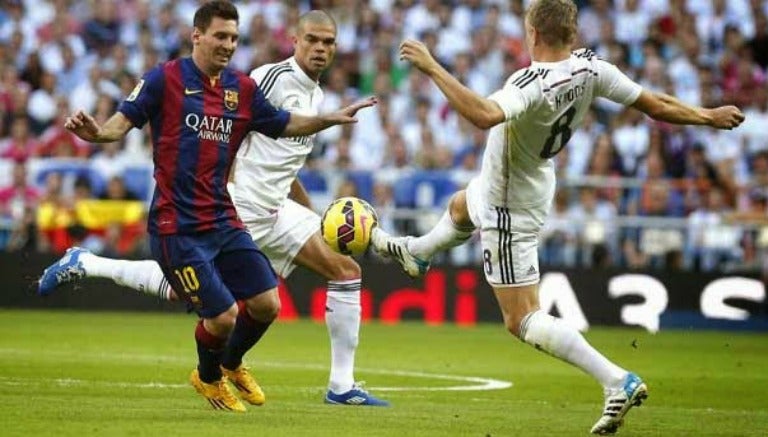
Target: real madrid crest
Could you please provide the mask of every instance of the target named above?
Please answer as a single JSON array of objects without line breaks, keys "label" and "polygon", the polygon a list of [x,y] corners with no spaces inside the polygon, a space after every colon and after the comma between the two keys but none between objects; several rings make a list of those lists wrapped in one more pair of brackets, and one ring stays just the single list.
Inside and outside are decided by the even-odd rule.
[{"label": "real madrid crest", "polygon": [[231,90],[224,90],[224,102],[225,106],[228,110],[233,111],[237,109],[239,101],[239,95],[237,91]]}]

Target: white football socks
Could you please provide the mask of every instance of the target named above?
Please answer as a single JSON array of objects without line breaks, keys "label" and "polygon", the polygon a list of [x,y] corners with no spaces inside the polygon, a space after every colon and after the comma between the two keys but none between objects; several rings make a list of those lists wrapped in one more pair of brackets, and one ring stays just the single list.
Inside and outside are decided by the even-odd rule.
[{"label": "white football socks", "polygon": [[595,378],[605,387],[615,387],[622,383],[627,371],[615,365],[591,346],[577,330],[569,326],[561,320],[554,317],[542,311],[535,311],[524,317],[521,323],[520,338],[525,342],[552,355],[578,367]]},{"label": "white football socks", "polygon": [[111,279],[117,284],[128,287],[146,294],[156,296],[167,301],[170,287],[163,274],[162,270],[155,261],[147,260],[135,261],[121,260],[102,257],[89,253],[84,253],[79,258],[88,277],[99,277]]},{"label": "white football socks", "polygon": [[361,279],[334,281],[328,281],[326,300],[325,320],[330,338],[331,348],[331,368],[329,384],[329,389],[335,393],[340,394],[348,391],[354,386],[354,368],[355,354],[358,343],[361,317],[361,303],[360,299]]},{"label": "white football socks", "polygon": [[452,219],[449,211],[445,211],[436,225],[425,235],[411,239],[408,243],[407,248],[411,254],[423,260],[430,260],[435,253],[449,249],[460,245],[470,238],[474,230],[474,226],[465,227],[455,224]]}]

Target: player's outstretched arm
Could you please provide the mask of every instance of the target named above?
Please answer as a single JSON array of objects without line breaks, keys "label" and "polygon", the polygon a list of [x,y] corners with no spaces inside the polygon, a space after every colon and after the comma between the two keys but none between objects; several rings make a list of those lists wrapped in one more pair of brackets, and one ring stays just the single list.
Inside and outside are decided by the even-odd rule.
[{"label": "player's outstretched arm", "polygon": [[291,113],[290,120],[280,137],[289,137],[310,135],[327,128],[336,125],[356,123],[355,115],[361,109],[375,105],[379,102],[375,96],[372,96],[356,102],[337,111],[316,116],[303,116],[295,113]]},{"label": "player's outstretched arm", "polygon": [[705,125],[719,129],[732,129],[740,125],[744,120],[744,115],[736,106],[723,106],[715,108],[708,108],[694,107],[683,103],[674,97],[669,95],[643,90],[637,100],[630,106],[645,113],[656,120],[677,124],[694,125]]},{"label": "player's outstretched arm", "polygon": [[482,129],[487,129],[505,121],[505,115],[498,103],[479,95],[463,85],[440,65],[432,56],[424,44],[418,41],[407,39],[400,44],[400,59],[408,61],[425,74],[434,82],[446,97],[452,107],[475,126]]},{"label": "player's outstretched arm", "polygon": [[100,126],[91,115],[87,114],[83,111],[79,110],[65,120],[64,127],[69,130],[85,141],[97,143],[108,143],[116,141],[122,138],[134,125],[120,112],[116,113],[102,125]]}]

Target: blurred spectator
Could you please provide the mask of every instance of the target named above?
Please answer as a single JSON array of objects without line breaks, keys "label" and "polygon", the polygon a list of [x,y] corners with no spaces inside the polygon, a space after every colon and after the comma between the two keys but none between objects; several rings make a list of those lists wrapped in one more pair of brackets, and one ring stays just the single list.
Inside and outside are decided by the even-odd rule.
[{"label": "blurred spectator", "polygon": [[69,109],[67,101],[64,97],[58,97],[55,105],[56,109],[56,116],[51,124],[42,134],[34,154],[39,157],[66,158],[77,158],[86,159],[90,154],[90,145],[78,137],[68,130],[64,128],[64,122],[69,113]]},{"label": "blurred spectator", "polygon": [[687,242],[685,251],[686,265],[690,268],[697,271],[711,271],[723,263],[735,260],[740,256],[739,240],[740,236],[739,230],[731,226],[727,226],[723,224],[724,219],[730,212],[724,202],[722,192],[714,187],[705,194],[702,206],[688,216]]},{"label": "blurred spectator", "polygon": [[90,181],[87,177],[80,176],[75,179],[73,191],[73,203],[77,203],[78,201],[85,200],[93,199],[94,197],[93,188]]},{"label": "blurred spectator", "polygon": [[94,9],[92,18],[85,22],[83,28],[83,36],[85,44],[89,50],[95,50],[101,54],[107,53],[119,40],[120,25],[115,4],[115,0],[100,0],[93,4]]},{"label": "blurred spectator", "polygon": [[746,151],[750,156],[762,151],[768,151],[768,129],[765,128],[768,126],[768,87],[764,86],[759,87],[751,90],[752,96],[752,104],[744,110],[745,116],[745,122],[736,131],[746,143]]},{"label": "blurred spectator", "polygon": [[56,72],[57,80],[56,90],[59,96],[67,96],[76,89],[88,72],[90,66],[86,59],[78,58],[73,48],[65,44],[60,47],[61,53],[61,68]]},{"label": "blurred spectator", "polygon": [[755,35],[748,43],[749,48],[754,62],[764,70],[768,67],[768,19],[767,19],[764,11],[758,8],[754,18],[755,30]]},{"label": "blurred spectator", "polygon": [[100,197],[101,199],[108,200],[135,201],[139,198],[133,193],[128,190],[121,175],[114,175],[108,180],[105,191]]},{"label": "blurred spectator", "polygon": [[596,190],[591,187],[582,187],[579,192],[579,201],[571,206],[567,214],[568,220],[576,226],[581,243],[578,254],[578,262],[584,266],[588,266],[592,259],[592,252],[595,246],[600,245],[606,246],[609,250],[614,251],[618,250],[617,231],[615,227],[615,220],[617,213],[616,207],[612,203],[599,199]]},{"label": "blurred spectator", "polygon": [[541,240],[542,250],[542,260],[545,264],[554,266],[573,267],[576,265],[577,243],[579,224],[574,221],[572,214],[569,210],[570,199],[568,190],[561,189],[556,193],[552,208],[542,231]]},{"label": "blurred spectator", "polygon": [[38,134],[42,133],[46,128],[50,126],[57,114],[56,77],[51,72],[43,71],[40,78],[39,87],[30,94],[27,111],[32,124],[32,130]]},{"label": "blurred spectator", "polygon": [[28,159],[38,147],[38,143],[33,137],[30,131],[29,122],[27,118],[23,116],[16,116],[13,120],[10,127],[10,138],[0,142],[0,158],[5,158],[17,161],[24,161]]},{"label": "blurred spectator", "polygon": [[70,201],[63,195],[62,188],[63,179],[61,173],[51,172],[45,180],[45,192],[41,200],[36,213],[36,222],[38,233],[38,245],[42,251],[51,251],[58,254],[63,253],[70,245],[70,238],[67,230],[75,221],[74,213]]},{"label": "blurred spectator", "polygon": [[597,190],[599,198],[609,201],[617,208],[620,206],[621,200],[622,190],[613,185],[613,181],[617,181],[622,173],[622,165],[610,138],[607,134],[601,134],[597,138],[593,154],[591,154],[587,175],[601,178],[603,183]]},{"label": "blurred spectator", "polygon": [[642,159],[647,154],[650,140],[650,133],[648,124],[644,122],[644,117],[641,113],[627,108],[619,117],[617,121],[617,125],[613,132],[612,141],[615,146],[622,163],[623,174],[626,176],[635,176]]},{"label": "blurred spectator", "polygon": [[34,50],[26,56],[23,63],[19,78],[30,86],[33,91],[41,87],[42,76],[44,72],[38,51]]},{"label": "blurred spectator", "polygon": [[345,179],[337,188],[335,198],[346,197],[358,197],[358,188],[354,181],[350,179]]},{"label": "blurred spectator", "polygon": [[16,53],[23,56],[36,47],[37,43],[35,32],[35,25],[24,5],[23,0],[6,0],[4,4],[5,20],[0,25],[0,41],[5,42],[15,39],[22,43],[16,47]]},{"label": "blurred spectator", "polygon": [[566,151],[568,157],[565,176],[569,178],[577,178],[587,173],[590,158],[592,155],[592,149],[603,129],[596,121],[593,113],[591,111],[586,113],[581,127],[574,132],[564,151]]},{"label": "blurred spectator", "polygon": [[26,165],[24,162],[16,162],[13,167],[12,174],[12,181],[10,185],[5,187],[0,188],[0,216],[9,219],[14,223],[18,223],[22,221],[27,210],[35,208],[40,197],[38,189],[28,184]]},{"label": "blurred spectator", "polygon": [[79,110],[81,109],[87,113],[93,113],[100,95],[105,94],[115,100],[121,98],[121,91],[118,85],[110,81],[106,77],[106,73],[99,65],[95,65],[90,68],[86,79],[82,80],[75,88],[69,97],[69,107],[73,110]]},{"label": "blurred spectator", "polygon": [[625,0],[623,9],[619,10],[615,15],[616,40],[624,44],[631,46],[635,49],[646,39],[648,30],[650,26],[651,18],[647,9],[639,7],[639,0]]},{"label": "blurred spectator", "polygon": [[673,216],[682,208],[682,200],[679,194],[673,191],[670,182],[663,180],[649,180],[645,184],[638,214],[651,220],[644,226],[630,227],[626,229],[622,244],[622,250],[628,266],[634,268],[649,267],[657,269],[663,268],[668,252],[682,250],[684,245],[684,237],[681,230],[665,226],[663,220],[668,217]]}]

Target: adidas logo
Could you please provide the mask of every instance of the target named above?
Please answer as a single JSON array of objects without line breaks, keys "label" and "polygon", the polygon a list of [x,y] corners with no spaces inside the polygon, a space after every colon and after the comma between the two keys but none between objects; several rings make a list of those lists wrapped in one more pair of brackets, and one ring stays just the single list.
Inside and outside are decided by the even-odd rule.
[{"label": "adidas logo", "polygon": [[397,258],[402,261],[403,260],[402,249],[401,247],[390,242],[388,242],[387,245],[388,252],[393,256]]},{"label": "adidas logo", "polygon": [[526,274],[527,275],[534,275],[538,273],[536,268],[532,265],[531,265]]},{"label": "adidas logo", "polygon": [[354,405],[358,405],[363,403],[367,400],[363,397],[359,396],[353,396],[345,401],[346,404]]}]

